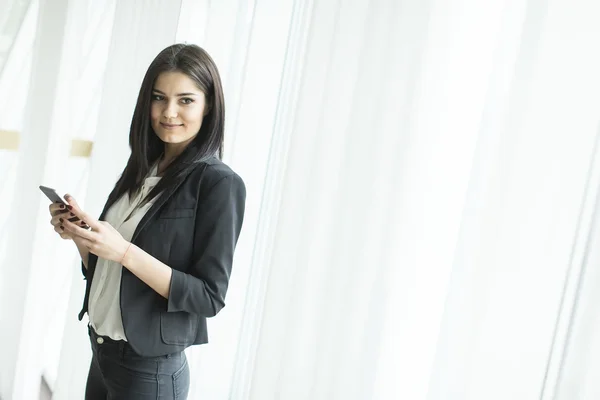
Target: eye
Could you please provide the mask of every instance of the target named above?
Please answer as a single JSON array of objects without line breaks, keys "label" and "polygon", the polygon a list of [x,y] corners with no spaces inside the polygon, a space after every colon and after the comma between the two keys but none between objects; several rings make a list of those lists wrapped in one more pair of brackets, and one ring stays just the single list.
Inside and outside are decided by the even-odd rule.
[{"label": "eye", "polygon": [[182,98],[181,101],[183,104],[190,104],[194,102],[195,101],[191,98],[189,98],[185,97],[187,98]]},{"label": "eye", "polygon": [[154,94],[153,94],[151,98],[153,102],[154,101],[160,101],[164,100],[164,97],[160,95]]}]

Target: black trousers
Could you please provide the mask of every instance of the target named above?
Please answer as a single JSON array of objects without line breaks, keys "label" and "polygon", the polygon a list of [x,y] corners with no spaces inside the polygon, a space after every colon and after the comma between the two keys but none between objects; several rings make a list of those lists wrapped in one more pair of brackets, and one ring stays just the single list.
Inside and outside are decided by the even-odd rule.
[{"label": "black trousers", "polygon": [[190,380],[188,363],[184,352],[177,353],[156,357],[144,357],[137,355],[126,341],[116,341],[104,336],[98,336],[90,326],[89,330],[93,355],[88,376],[85,396],[85,400],[106,400],[187,399]]}]

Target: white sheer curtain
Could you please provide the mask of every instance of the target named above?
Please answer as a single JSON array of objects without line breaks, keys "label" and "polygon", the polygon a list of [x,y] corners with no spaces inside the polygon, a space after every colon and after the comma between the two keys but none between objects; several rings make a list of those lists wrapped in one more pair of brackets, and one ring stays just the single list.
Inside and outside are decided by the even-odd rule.
[{"label": "white sheer curtain", "polygon": [[[41,225],[47,225],[47,203],[41,203],[37,185],[62,174],[65,169],[68,147],[63,145],[70,119],[60,118],[62,108],[67,100],[70,87],[69,77],[73,63],[73,53],[69,51],[67,34],[72,28],[69,18],[68,1],[55,1],[51,5],[41,0],[31,60],[31,75],[19,76],[15,79],[29,80],[26,101],[18,155],[14,191],[10,190],[6,207],[11,210],[7,222],[6,249],[3,253],[0,310],[0,341],[2,345],[0,363],[0,396],[10,399],[33,398],[39,393],[41,371],[43,367],[44,341],[39,333],[50,330],[45,317],[51,311],[52,301],[45,301],[56,296],[56,287],[48,284],[56,273],[48,262],[53,257],[58,246],[52,246],[47,239],[51,232],[35,229]],[[30,17],[26,24],[35,23]],[[19,213],[14,210],[28,210]]]},{"label": "white sheer curtain", "polygon": [[[588,177],[598,120],[598,57],[590,49],[600,43],[596,3],[581,0],[576,7],[564,1],[423,1],[315,2],[310,18],[309,39],[296,103],[280,105],[291,125],[275,123],[275,137],[292,134],[290,144],[283,150],[285,179],[279,190],[263,200],[259,223],[264,232],[257,238],[250,290],[260,288],[261,295],[247,298],[244,334],[241,341],[232,398],[269,399],[527,399],[540,397],[552,347],[556,321]],[[267,179],[277,179],[281,171],[269,169]]]},{"label": "white sheer curtain", "polygon": [[[561,337],[555,337],[555,326],[566,277],[580,266],[582,259],[574,256],[580,243],[589,233],[589,214],[582,214],[582,205],[589,202],[586,190],[594,149],[598,126],[600,98],[600,79],[596,72],[600,58],[596,53],[586,50],[600,43],[600,31],[592,16],[599,11],[597,3],[582,1],[571,3],[560,1],[537,2],[529,1],[525,8],[518,2],[511,3],[523,14],[514,14],[505,21],[520,22],[520,34],[512,77],[502,102],[485,113],[479,155],[475,168],[457,248],[452,283],[450,287],[431,387],[436,389],[432,398],[466,398],[554,398],[551,388],[557,378],[552,365],[547,365],[552,349],[562,347]],[[497,61],[496,76],[505,76],[506,69]],[[506,54],[506,41],[498,54]],[[494,85],[492,93],[498,93],[499,86]]]},{"label": "white sheer curtain", "polygon": [[583,201],[572,253],[555,336],[553,350],[549,362],[543,399],[570,400],[591,400],[600,397],[600,387],[598,379],[600,352],[598,309],[600,273],[599,252],[600,200],[598,183],[600,179],[600,139],[598,115],[600,104],[598,67],[600,63],[600,54],[589,49],[597,47],[600,40],[600,31],[593,15],[600,12],[600,5],[590,2],[579,2],[573,5],[563,4],[557,5],[548,14],[548,19],[561,25],[553,33],[554,63],[562,68],[571,78],[565,79],[561,86],[563,92],[562,127],[570,132],[596,131],[596,142],[587,149],[594,155],[587,180],[586,194]]}]

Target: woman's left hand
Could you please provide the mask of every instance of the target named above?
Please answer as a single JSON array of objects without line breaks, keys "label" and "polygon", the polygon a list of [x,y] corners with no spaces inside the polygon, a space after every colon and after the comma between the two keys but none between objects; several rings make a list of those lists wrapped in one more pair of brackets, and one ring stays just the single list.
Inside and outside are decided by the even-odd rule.
[{"label": "woman's left hand", "polygon": [[82,211],[73,197],[67,194],[65,198],[70,207],[70,211],[82,221],[84,221],[91,229],[87,230],[67,220],[66,218],[61,221],[65,231],[78,238],[81,243],[88,248],[90,252],[101,258],[117,262],[121,261],[128,248],[130,243],[124,239],[120,233],[106,221],[98,221]]}]

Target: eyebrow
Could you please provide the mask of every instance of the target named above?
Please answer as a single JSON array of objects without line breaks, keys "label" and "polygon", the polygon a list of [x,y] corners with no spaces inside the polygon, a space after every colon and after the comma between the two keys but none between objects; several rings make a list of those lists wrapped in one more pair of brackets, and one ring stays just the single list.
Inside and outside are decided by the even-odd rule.
[{"label": "eyebrow", "polygon": [[[195,93],[180,93],[175,96],[181,97],[184,96],[196,96],[199,94]],[[167,95],[165,93],[157,89],[153,89],[153,92],[156,92],[163,95]]]}]

